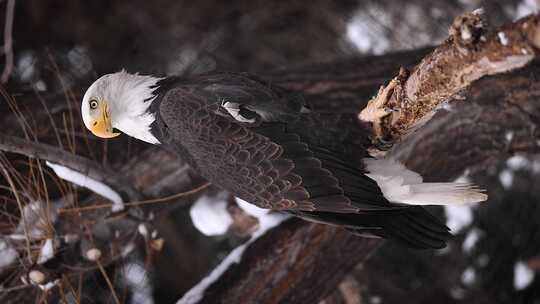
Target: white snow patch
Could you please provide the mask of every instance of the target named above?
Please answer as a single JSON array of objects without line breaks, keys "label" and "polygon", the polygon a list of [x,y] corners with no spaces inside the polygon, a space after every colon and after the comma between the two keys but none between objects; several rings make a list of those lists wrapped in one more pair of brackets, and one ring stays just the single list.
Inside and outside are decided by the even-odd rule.
[{"label": "white snow patch", "polygon": [[472,207],[465,205],[457,206],[459,205],[445,205],[444,208],[447,220],[446,221],[447,226],[455,233],[459,232],[459,231],[468,226],[472,223],[473,217]]},{"label": "white snow patch", "polygon": [[518,19],[537,12],[537,5],[536,0],[522,0],[518,5],[516,9],[515,16],[516,19]]},{"label": "white snow patch", "polygon": [[[259,228],[256,230],[248,241],[232,250],[224,260],[196,285],[189,290],[176,304],[191,304],[198,303],[202,298],[206,289],[214,282],[233,264],[238,263],[241,259],[244,252],[248,246],[260,237],[267,231],[276,226],[289,217],[286,215],[278,213],[270,213],[265,209],[257,208],[257,209],[246,206],[243,206],[245,202],[237,198],[236,200],[244,211],[258,218],[259,222]],[[262,210],[266,211],[264,214]],[[246,210],[250,210],[252,213]]]},{"label": "white snow patch", "polygon": [[469,286],[473,284],[476,280],[476,271],[471,267],[467,267],[463,273],[462,272],[461,280],[464,285]]},{"label": "white snow patch", "polygon": [[56,280],[49,282],[45,284],[39,284],[38,286],[41,290],[46,291],[47,291],[56,286],[60,281],[61,280],[57,279]]},{"label": "white snow patch", "polygon": [[522,261],[518,261],[514,266],[514,286],[516,290],[521,290],[527,287],[533,280],[535,275],[533,270],[529,268],[527,264],[526,263]]},{"label": "white snow patch", "polygon": [[18,257],[18,253],[16,249],[9,243],[5,240],[4,239],[0,239],[0,272],[1,274],[2,270],[11,265]]},{"label": "white snow patch", "polygon": [[533,161],[532,166],[532,172],[536,174],[540,173],[540,159],[537,159]]},{"label": "white snow patch", "polygon": [[25,240],[26,238],[24,225],[26,224],[26,230],[30,239],[30,240],[43,239],[47,234],[50,225],[54,224],[58,216],[57,211],[60,204],[56,202],[48,205],[40,201],[35,201],[26,205],[23,209],[23,214],[14,232],[8,236],[10,239],[17,240]]},{"label": "white snow patch", "polygon": [[[46,279],[45,275],[42,271],[38,270],[32,270],[28,273],[28,277],[29,281],[33,284],[40,284],[44,283],[45,279]],[[22,277],[21,279],[24,279],[24,282],[29,282],[25,279],[27,278]]]},{"label": "white snow patch", "polygon": [[130,241],[123,249],[122,247],[121,256],[125,258],[126,257],[135,249],[135,244],[131,242]]},{"label": "white snow patch", "polygon": [[514,171],[519,170],[527,169],[531,166],[531,162],[525,157],[521,155],[515,155],[507,159],[506,163],[507,167]]},{"label": "white snow patch", "polygon": [[382,302],[382,298],[379,296],[372,296],[370,299],[370,304],[381,304]]},{"label": "white snow patch", "polygon": [[147,228],[145,224],[143,223],[142,223],[138,225],[138,231],[146,240],[148,237],[149,233]]},{"label": "white snow patch", "polygon": [[227,210],[227,197],[226,193],[221,193],[215,197],[210,197],[207,195],[203,195],[197,199],[197,200],[192,206],[190,210],[190,216],[194,226],[202,233],[208,236],[224,235],[233,221],[231,216]]},{"label": "white snow patch", "polygon": [[463,288],[459,287],[454,287],[450,289],[450,296],[454,299],[459,300],[463,299],[465,295],[465,291]]},{"label": "white snow patch", "polygon": [[47,90],[47,86],[45,82],[41,79],[33,83],[33,87],[38,91],[42,92]]},{"label": "white snow patch", "polygon": [[364,7],[357,11],[346,26],[346,38],[362,53],[382,54],[390,48],[390,42],[387,37],[386,30],[387,28],[391,28],[391,19],[388,13],[381,7],[379,5],[366,3]]},{"label": "white snow patch", "polygon": [[17,61],[16,67],[16,71],[19,77],[22,82],[28,82],[32,80],[36,73],[36,65],[37,59],[35,55],[31,52],[23,52],[19,57]]},{"label": "white snow patch", "polygon": [[87,250],[85,254],[85,258],[93,262],[97,261],[101,258],[102,254],[101,250],[97,248],[94,247]]},{"label": "white snow patch", "polygon": [[505,33],[503,32],[498,32],[498,35],[497,33],[500,42],[503,46],[507,46],[509,44],[509,40]]},{"label": "white snow patch", "polygon": [[85,175],[64,166],[47,161],[46,163],[60,178],[82,187],[88,188],[88,189],[101,196],[108,199],[113,202],[111,209],[112,212],[118,212],[124,210],[125,207],[122,199],[120,195],[109,186],[99,181],[97,181]]},{"label": "white snow patch", "polygon": [[483,267],[487,266],[490,260],[489,256],[485,254],[483,254],[478,257],[477,262],[478,266]]},{"label": "white snow patch", "polygon": [[140,265],[136,263],[129,263],[124,266],[122,270],[123,278],[125,282],[130,288],[132,295],[131,304],[154,304],[153,295],[153,289],[150,281],[147,276],[147,271]]},{"label": "white snow patch", "polygon": [[40,250],[40,253],[37,262],[37,264],[43,264],[54,257],[54,240],[50,238],[48,238],[43,245]]},{"label": "white snow patch", "polygon": [[78,45],[73,48],[67,53],[67,57],[69,62],[72,66],[75,73],[80,77],[81,77],[89,73],[93,68],[91,60],[87,48],[83,46]]},{"label": "white snow patch", "polygon": [[512,171],[507,169],[505,169],[501,171],[499,175],[499,180],[503,187],[503,188],[507,189],[511,188],[511,187],[513,183],[514,175]]},{"label": "white snow patch", "polygon": [[484,15],[485,11],[483,7],[479,7],[481,8],[478,8],[474,10],[473,11],[472,13],[479,16]]},{"label": "white snow patch", "polygon": [[476,228],[472,228],[467,234],[463,243],[462,246],[463,251],[467,253],[471,252],[471,251],[474,247],[482,235],[482,231],[480,229]]},{"label": "white snow patch", "polygon": [[505,134],[505,139],[507,142],[511,142],[514,136],[514,135],[513,131],[507,131]]}]

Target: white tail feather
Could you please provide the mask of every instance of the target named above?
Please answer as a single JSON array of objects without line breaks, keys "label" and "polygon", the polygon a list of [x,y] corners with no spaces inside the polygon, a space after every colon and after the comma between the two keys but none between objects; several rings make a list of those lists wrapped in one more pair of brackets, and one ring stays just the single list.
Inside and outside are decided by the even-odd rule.
[{"label": "white tail feather", "polygon": [[376,181],[384,196],[391,202],[412,205],[460,205],[476,203],[487,200],[487,196],[483,191],[472,184],[468,183],[423,183],[422,177],[417,173],[407,169],[404,165],[395,160],[389,159],[363,159],[366,166],[366,170],[370,173],[366,175]]}]

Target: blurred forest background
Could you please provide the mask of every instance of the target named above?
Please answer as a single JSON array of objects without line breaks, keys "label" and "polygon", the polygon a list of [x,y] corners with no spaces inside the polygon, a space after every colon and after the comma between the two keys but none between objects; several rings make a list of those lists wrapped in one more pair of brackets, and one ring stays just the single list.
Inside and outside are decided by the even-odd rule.
[{"label": "blurred forest background", "polygon": [[[482,6],[490,23],[499,24],[536,12],[537,3],[533,0],[339,1],[183,1],[103,1],[24,1],[2,0],[0,4],[1,24],[9,23],[10,4],[14,3],[12,30],[3,33],[12,38],[13,49],[2,48],[0,60],[10,76],[1,86],[1,133],[50,144],[89,158],[114,171],[129,170],[137,186],[144,185],[146,194],[156,197],[170,195],[203,182],[192,172],[189,181],[179,180],[176,187],[160,186],[165,170],[171,180],[188,168],[166,152],[148,149],[147,145],[125,137],[104,143],[86,132],[80,118],[79,106],[85,89],[100,75],[125,68],[130,72],[160,75],[190,75],[214,71],[246,71],[262,75],[282,70],[308,67],[314,64],[336,62],[352,57],[379,55],[434,46],[446,39],[453,17]],[[486,170],[468,177],[489,190],[490,201],[476,208],[467,207],[436,209],[457,235],[446,249],[435,251],[414,251],[387,242],[365,263],[353,269],[336,291],[320,303],[540,303],[540,246],[540,155],[533,157],[514,156]],[[75,202],[107,203],[87,191],[60,180],[44,163],[11,153],[0,153],[3,174],[0,178],[0,303],[37,303],[60,300],[70,303],[112,303],[110,284],[115,286],[119,300],[128,303],[174,303],[236,246],[247,239],[249,218],[237,229],[219,236],[206,236],[193,227],[189,212],[196,197],[186,197],[173,204],[163,204],[143,210],[141,216],[148,218],[147,229],[155,229],[164,243],[163,248],[154,248],[141,230],[138,220],[127,219],[113,224],[128,232],[120,238],[124,249],[132,240],[136,248],[98,269],[87,266],[69,270],[78,284],[61,284],[47,292],[31,285],[24,285],[19,278],[29,271],[18,252],[24,252],[29,245],[8,236],[20,231],[21,213],[37,201],[63,208]],[[72,234],[108,235],[114,232],[100,232],[92,218],[104,218],[98,211],[86,218],[85,211],[78,211],[70,221],[54,224],[54,231],[70,231],[64,226],[79,224],[82,217],[89,225]],[[209,188],[205,195],[223,201],[216,189]],[[155,169],[164,162],[178,163],[178,167]],[[160,152],[160,163],[145,162]],[[79,235],[80,248],[90,248]],[[39,250],[39,243],[31,242],[32,250]],[[511,142],[513,133],[504,134]],[[105,271],[111,280],[102,279]],[[13,187],[21,194],[16,198]],[[62,239],[69,242],[67,232]]]}]

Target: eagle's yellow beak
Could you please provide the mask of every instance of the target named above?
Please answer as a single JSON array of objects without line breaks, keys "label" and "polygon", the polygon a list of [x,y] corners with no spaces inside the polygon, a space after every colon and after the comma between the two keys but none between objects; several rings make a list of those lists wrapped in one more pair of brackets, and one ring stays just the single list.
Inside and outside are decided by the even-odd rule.
[{"label": "eagle's yellow beak", "polygon": [[99,113],[97,118],[90,121],[90,131],[95,135],[102,138],[112,138],[121,134],[119,133],[113,133],[112,123],[109,111],[107,105],[105,101],[103,101],[102,106]]}]

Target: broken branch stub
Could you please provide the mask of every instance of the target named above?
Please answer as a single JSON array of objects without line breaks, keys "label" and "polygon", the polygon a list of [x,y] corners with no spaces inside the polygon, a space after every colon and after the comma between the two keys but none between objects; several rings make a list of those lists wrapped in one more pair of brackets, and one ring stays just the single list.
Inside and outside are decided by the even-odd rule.
[{"label": "broken branch stub", "polygon": [[[507,72],[522,67],[535,58],[539,51],[540,45],[540,16],[532,15],[501,27],[495,30],[490,30],[482,19],[482,12],[478,10],[456,18],[450,30],[450,35],[446,41],[425,58],[409,72],[402,69],[393,82],[393,90],[382,106],[386,109],[387,115],[379,120],[380,125],[376,126],[377,122],[372,121],[374,131],[373,142],[379,150],[387,150],[397,141],[428,121],[440,106],[475,81],[484,76]],[[366,107],[359,115],[360,119],[367,121],[363,117],[367,111],[375,111]]]}]

